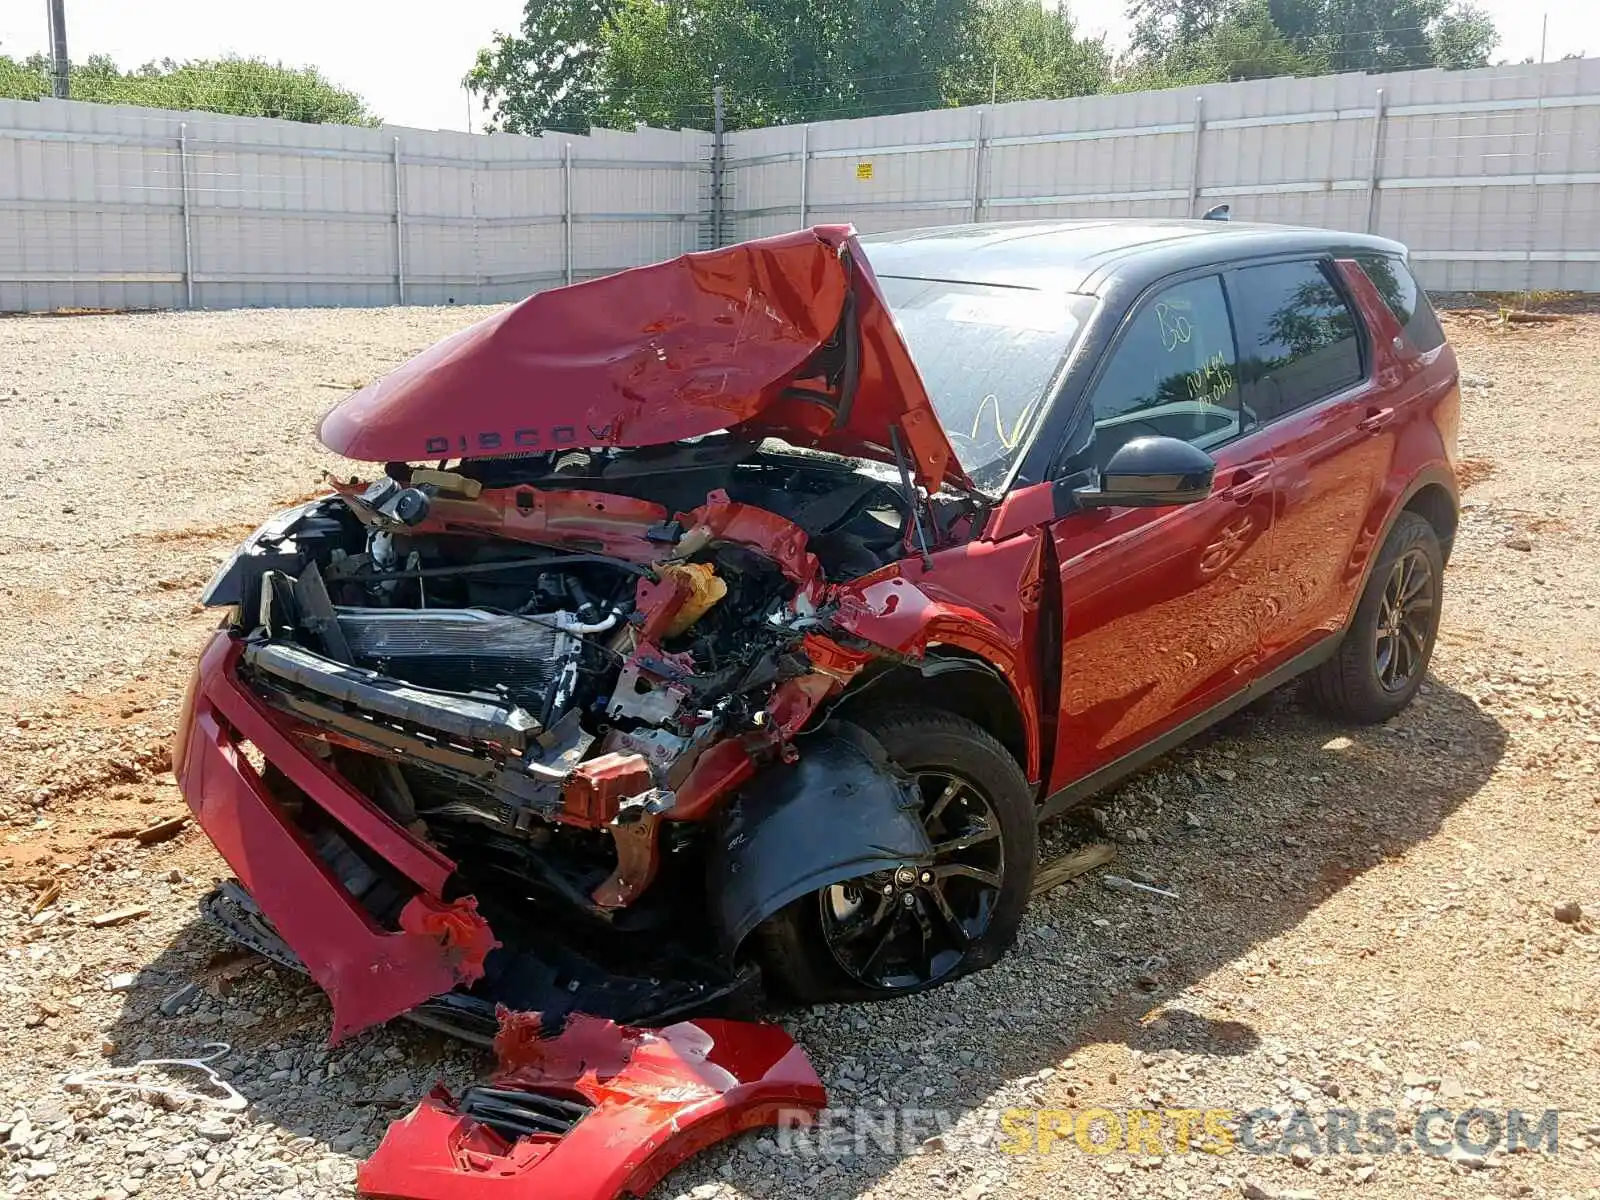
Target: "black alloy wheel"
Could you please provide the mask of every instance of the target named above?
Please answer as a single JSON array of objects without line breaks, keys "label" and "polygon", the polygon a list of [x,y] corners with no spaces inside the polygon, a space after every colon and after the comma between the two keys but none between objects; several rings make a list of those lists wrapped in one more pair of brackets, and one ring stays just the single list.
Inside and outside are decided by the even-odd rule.
[{"label": "black alloy wheel", "polygon": [[1401,556],[1390,569],[1379,608],[1374,640],[1374,665],[1381,686],[1388,692],[1401,692],[1408,686],[1425,661],[1431,634],[1436,591],[1432,564],[1421,548],[1413,548]]},{"label": "black alloy wheel", "polygon": [[852,981],[874,990],[901,991],[928,986],[952,974],[962,963],[970,946],[988,931],[1004,881],[1006,862],[999,818],[977,784],[952,770],[920,771],[915,776],[923,798],[921,821],[934,850],[931,864],[881,871],[816,892],[823,937],[836,964]]},{"label": "black alloy wheel", "polygon": [[1443,553],[1435,530],[1418,512],[1402,511],[1397,517],[1378,554],[1344,636],[1329,659],[1311,671],[1308,678],[1312,697],[1332,716],[1361,723],[1379,723],[1404,710],[1423,684],[1439,628],[1443,595]]},{"label": "black alloy wheel", "polygon": [[921,818],[933,850],[927,858],[852,878],[800,897],[762,924],[755,937],[765,980],[790,998],[804,1003],[883,999],[919,992],[993,964],[1013,942],[1030,897],[1038,854],[1035,798],[1017,759],[989,732],[968,717],[934,708],[891,708],[857,714],[855,722],[878,741],[891,761],[915,782],[921,797]]}]

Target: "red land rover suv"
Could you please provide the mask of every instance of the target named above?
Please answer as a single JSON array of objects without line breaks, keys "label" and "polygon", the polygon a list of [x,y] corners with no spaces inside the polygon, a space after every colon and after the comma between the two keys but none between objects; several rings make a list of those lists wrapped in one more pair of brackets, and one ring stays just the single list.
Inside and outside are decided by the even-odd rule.
[{"label": "red land rover suv", "polygon": [[1400,245],[1368,236],[1206,221],[1095,221],[949,227],[863,240],[830,226],[729,247],[538,294],[453,336],[338,405],[319,429],[331,450],[382,469],[268,521],[217,574],[204,598],[228,615],[199,662],[174,756],[188,802],[237,875],[205,907],[234,937],[312,975],[332,996],[336,1036],[402,1014],[482,1038],[495,1006],[655,1023],[717,1004],[762,981],[805,999],[893,995],[932,986],[993,961],[1013,939],[1036,868],[1036,825],[1260,694],[1304,673],[1328,709],[1351,721],[1382,721],[1409,703],[1428,669],[1456,517],[1457,364]]}]

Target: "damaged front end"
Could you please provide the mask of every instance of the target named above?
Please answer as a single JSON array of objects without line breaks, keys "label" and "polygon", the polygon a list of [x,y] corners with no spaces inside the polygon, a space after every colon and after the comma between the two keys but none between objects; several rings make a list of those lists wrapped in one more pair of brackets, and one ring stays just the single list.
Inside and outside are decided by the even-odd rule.
[{"label": "damaged front end", "polygon": [[402,1014],[487,1042],[497,1005],[557,1021],[574,1011],[639,1025],[737,1005],[760,981],[748,947],[753,929],[802,894],[877,872],[914,872],[930,855],[916,788],[863,733],[829,714],[853,681],[920,654],[927,634],[986,649],[968,611],[924,594],[905,569],[975,539],[987,514],[983,499],[945,484],[963,478],[849,230],[822,230],[704,254],[531,298],[448,340],[340,405],[323,423],[324,440],[353,457],[438,455],[436,467],[391,460],[373,481],[336,483],[332,495],[272,518],[216,575],[203,600],[232,614],[201,657],[174,751],[175,770],[188,803],[239,879],[208,901],[207,913],[239,940],[311,975],[332,997],[335,1038]]},{"label": "damaged front end", "polygon": [[[754,926],[806,890],[923,861],[929,850],[910,787],[861,733],[818,712],[884,651],[839,628],[861,602],[831,578],[897,556],[906,525],[892,481],[752,445],[731,446],[710,468],[704,446],[658,451],[653,472],[620,451],[585,468],[641,491],[680,491],[698,475],[725,483],[687,512],[627,494],[573,487],[572,463],[552,483],[549,460],[521,459],[509,484],[505,464],[464,464],[454,473],[394,466],[377,483],[347,486],[270,524],[219,572],[204,599],[234,613],[201,658],[175,760],[183,793],[240,880],[206,909],[238,939],[310,974],[332,997],[335,1038],[403,1013],[484,1041],[495,1004],[554,1017],[579,1011],[637,1024],[735,1004],[758,980],[743,946]],[[815,542],[796,522],[729,494],[728,488],[797,511],[827,499]],[[841,523],[832,500],[845,476],[862,504]]]}]

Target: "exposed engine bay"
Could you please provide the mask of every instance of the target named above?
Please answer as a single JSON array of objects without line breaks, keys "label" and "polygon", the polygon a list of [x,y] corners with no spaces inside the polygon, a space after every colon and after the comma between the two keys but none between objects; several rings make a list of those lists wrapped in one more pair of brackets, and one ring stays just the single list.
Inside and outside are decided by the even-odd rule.
[{"label": "exposed engine bay", "polygon": [[[948,493],[930,499],[885,469],[774,445],[710,438],[696,444],[466,462],[446,471],[391,464],[374,483],[335,483],[336,494],[274,518],[212,580],[205,602],[234,607],[234,633],[244,641],[239,676],[259,698],[294,721],[308,747],[408,832],[450,857],[482,906],[554,906],[613,934],[676,927],[687,895],[703,910],[707,820],[758,768],[795,759],[789,743],[858,672],[894,654],[849,633],[838,621],[853,603],[835,587],[921,547],[968,535],[977,514],[974,501]],[[322,858],[381,922],[406,895],[279,776]],[[693,951],[717,958],[716,934],[710,930]]]}]

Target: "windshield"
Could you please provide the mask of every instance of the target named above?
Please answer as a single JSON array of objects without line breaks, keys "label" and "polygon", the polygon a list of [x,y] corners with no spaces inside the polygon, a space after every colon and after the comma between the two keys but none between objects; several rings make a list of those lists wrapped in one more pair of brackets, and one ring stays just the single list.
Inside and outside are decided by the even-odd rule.
[{"label": "windshield", "polygon": [[1090,297],[1029,289],[879,275],[878,281],[922,378],[941,423],[964,470],[979,488],[996,491],[1004,482],[1048,401],[1047,390],[1093,303]]}]

